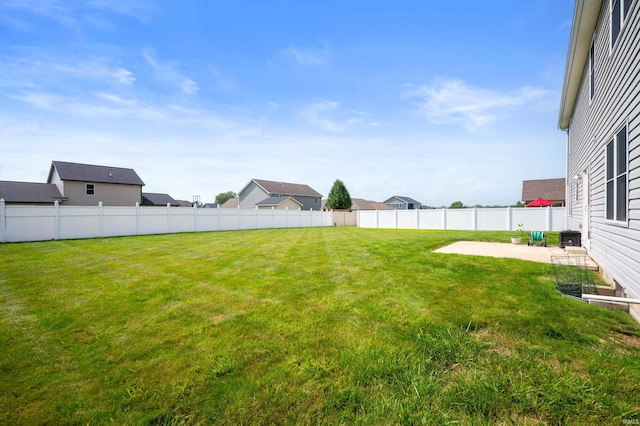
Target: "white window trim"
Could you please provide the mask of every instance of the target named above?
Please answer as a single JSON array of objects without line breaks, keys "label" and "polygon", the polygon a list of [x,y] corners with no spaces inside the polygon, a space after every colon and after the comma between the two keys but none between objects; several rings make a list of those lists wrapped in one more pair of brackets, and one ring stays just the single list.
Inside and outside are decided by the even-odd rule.
[{"label": "white window trim", "polygon": [[[626,120],[624,124],[617,127],[612,136],[608,138],[604,146],[605,152],[605,192],[604,217],[605,223],[622,226],[628,226],[629,222],[629,165],[630,161],[629,156],[629,124]],[[618,156],[616,136],[623,128],[625,132],[625,146],[626,156],[625,154],[626,164],[625,177],[626,183],[625,185],[627,194],[625,196],[625,220],[617,220],[617,208],[616,204],[617,198],[617,187],[616,182],[618,177],[617,170],[617,158]],[[613,170],[613,188],[614,196],[613,205],[614,209],[613,214],[614,219],[608,219],[607,216],[608,194],[606,187],[608,180],[606,175],[607,159],[607,155],[606,151],[609,143],[613,143],[613,155],[614,159]]]},{"label": "white window trim", "polygon": [[590,106],[595,96],[595,33],[590,46],[589,55],[589,102]]},{"label": "white window trim", "polygon": [[618,17],[620,20],[620,26],[618,34],[616,38],[615,42],[612,43],[613,37],[613,3],[615,0],[609,0],[609,52],[611,55],[617,47],[620,39],[625,29],[627,21],[628,16],[633,12],[635,0],[627,0],[631,2],[630,5],[627,16],[624,15],[624,6],[625,0],[618,0],[620,3],[620,16]]}]

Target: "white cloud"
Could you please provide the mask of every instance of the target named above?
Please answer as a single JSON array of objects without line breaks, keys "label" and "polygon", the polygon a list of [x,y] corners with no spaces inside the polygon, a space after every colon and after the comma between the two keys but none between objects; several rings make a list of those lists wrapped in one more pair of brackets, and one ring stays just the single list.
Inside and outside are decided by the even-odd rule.
[{"label": "white cloud", "polygon": [[405,93],[403,98],[420,98],[420,101],[416,103],[419,113],[431,121],[438,124],[462,123],[467,130],[475,130],[504,117],[510,112],[521,107],[546,96],[549,92],[541,88],[525,87],[512,91],[502,91],[472,87],[459,80],[444,80],[438,81],[431,85],[419,86]]},{"label": "white cloud", "polygon": [[363,121],[361,117],[348,117],[351,115],[361,116],[365,114],[361,113],[351,112],[344,112],[339,109],[340,103],[326,100],[321,100],[305,106],[298,114],[299,117],[316,126],[325,130],[338,133],[344,132],[349,126]]},{"label": "white cloud", "polygon": [[179,87],[181,91],[187,94],[196,94],[199,90],[198,84],[193,80],[185,76],[178,70],[179,66],[178,62],[166,61],[159,61],[155,56],[154,52],[150,50],[146,50],[141,53],[145,60],[153,69],[156,77],[161,80],[173,85]]},{"label": "white cloud", "polygon": [[87,3],[88,6],[98,9],[105,10],[131,17],[141,21],[148,21],[155,13],[155,8],[152,2],[147,0],[119,0],[115,1],[111,0],[89,0]]},{"label": "white cloud", "polygon": [[0,56],[0,66],[4,69],[0,79],[0,86],[19,88],[42,86],[49,86],[61,89],[68,87],[77,87],[82,83],[78,80],[90,81],[94,83],[113,85],[132,85],[136,80],[135,75],[129,70],[119,65],[109,58],[99,57],[89,57],[75,58],[58,57],[52,61],[46,52],[27,50],[20,55],[6,60]]},{"label": "white cloud", "polygon": [[321,49],[307,48],[302,48],[292,45],[283,50],[283,54],[291,61],[297,64],[307,66],[320,66],[328,64],[331,59],[331,52],[326,44],[322,44]]}]

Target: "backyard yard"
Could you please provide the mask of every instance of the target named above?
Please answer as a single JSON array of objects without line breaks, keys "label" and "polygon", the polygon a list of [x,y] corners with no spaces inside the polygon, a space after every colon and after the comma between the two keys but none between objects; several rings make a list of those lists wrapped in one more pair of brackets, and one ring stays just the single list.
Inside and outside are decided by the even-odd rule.
[{"label": "backyard yard", "polygon": [[564,297],[556,291],[552,266],[528,261],[434,253],[434,249],[459,240],[509,241],[509,232],[459,231],[407,231],[328,227],[199,233],[28,243],[0,244],[0,424],[340,424],[618,424],[640,422],[640,326],[625,313],[610,311]]}]

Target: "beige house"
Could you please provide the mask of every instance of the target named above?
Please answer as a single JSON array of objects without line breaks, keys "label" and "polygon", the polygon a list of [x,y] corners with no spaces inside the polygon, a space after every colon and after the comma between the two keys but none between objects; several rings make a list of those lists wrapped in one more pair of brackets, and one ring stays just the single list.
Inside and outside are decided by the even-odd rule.
[{"label": "beige house", "polygon": [[55,185],[64,198],[66,205],[89,205],[94,206],[101,202],[105,205],[124,205],[131,206],[142,202],[142,187],[144,183],[133,169],[53,161],[48,176],[47,183]]},{"label": "beige house", "polygon": [[255,204],[258,209],[267,209],[294,210],[298,210],[304,205],[298,201],[294,198],[289,196],[284,196],[280,197],[270,197]]}]

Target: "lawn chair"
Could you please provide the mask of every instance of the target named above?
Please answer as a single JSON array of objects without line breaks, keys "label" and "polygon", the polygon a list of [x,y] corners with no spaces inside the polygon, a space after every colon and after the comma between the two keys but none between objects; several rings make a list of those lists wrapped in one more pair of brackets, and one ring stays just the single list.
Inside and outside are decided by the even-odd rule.
[{"label": "lawn chair", "polygon": [[528,246],[540,246],[545,247],[547,246],[546,237],[545,233],[542,231],[533,231],[530,233],[530,237],[528,242]]}]

